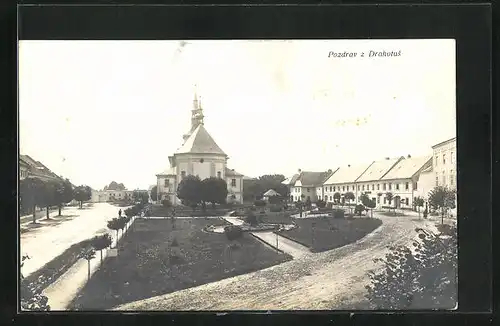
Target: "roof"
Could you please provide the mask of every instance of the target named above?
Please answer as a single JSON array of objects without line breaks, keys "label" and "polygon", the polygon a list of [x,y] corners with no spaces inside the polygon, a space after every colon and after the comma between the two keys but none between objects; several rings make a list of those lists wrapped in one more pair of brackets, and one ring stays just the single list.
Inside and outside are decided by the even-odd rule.
[{"label": "roof", "polygon": [[333,175],[324,182],[324,184],[335,184],[352,183],[356,181],[368,168],[372,163],[368,164],[363,164],[351,166],[350,165],[343,167],[338,168]]},{"label": "roof", "polygon": [[161,173],[157,174],[157,176],[161,175],[166,176],[176,175],[176,173],[175,168],[172,167],[166,170]]},{"label": "roof", "polygon": [[443,144],[451,142],[453,141],[456,141],[456,137],[454,137],[445,141],[443,141],[432,146],[431,148],[433,149],[441,145],[445,145]]},{"label": "roof", "polygon": [[301,185],[302,186],[315,186],[319,184],[323,184],[323,182],[333,173],[329,171],[325,172],[316,172],[302,171],[296,181],[300,179]]},{"label": "roof", "polygon": [[419,157],[412,157],[404,159],[397,163],[381,180],[404,179],[412,178],[415,174],[432,166],[432,156],[423,156]]},{"label": "roof", "polygon": [[268,196],[266,197],[273,196],[280,196],[279,192],[278,194],[274,189],[270,189],[264,193],[263,196]]},{"label": "roof", "polygon": [[283,182],[282,180],[282,184],[290,185],[294,185],[298,178],[299,178],[300,174],[294,174],[294,175],[288,178],[286,178]]},{"label": "roof", "polygon": [[225,171],[225,175],[228,176],[242,176],[244,175],[238,172],[233,169],[230,169],[226,167]]},{"label": "roof", "polygon": [[404,157],[398,157],[396,158],[390,158],[373,162],[369,167],[355,182],[362,182],[379,180],[393,167]]},{"label": "roof", "polygon": [[181,147],[177,150],[176,154],[193,153],[202,154],[218,154],[227,156],[222,150],[216,143],[205,128],[203,124],[200,124],[192,133],[187,139]]},{"label": "roof", "polygon": [[38,172],[47,176],[53,177],[53,178],[62,180],[62,177],[61,177],[57,175],[39,161],[34,160],[33,158],[28,155],[19,155],[20,160],[27,164],[35,170],[31,171],[35,174]]}]

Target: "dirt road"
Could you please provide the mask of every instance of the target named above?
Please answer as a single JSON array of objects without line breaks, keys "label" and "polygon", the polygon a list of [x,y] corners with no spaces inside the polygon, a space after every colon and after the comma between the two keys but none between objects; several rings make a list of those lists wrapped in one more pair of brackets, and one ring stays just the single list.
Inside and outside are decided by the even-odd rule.
[{"label": "dirt road", "polygon": [[364,300],[365,287],[369,280],[366,272],[381,267],[373,262],[373,258],[382,258],[387,252],[387,247],[400,244],[409,244],[416,236],[415,228],[420,227],[435,230],[433,226],[436,222],[404,218],[377,216],[373,216],[383,220],[383,224],[375,231],[355,243],[336,249],[312,255],[306,255],[285,263],[263,270],[148,299],[128,304],[115,308],[119,310],[328,310],[346,307]]}]

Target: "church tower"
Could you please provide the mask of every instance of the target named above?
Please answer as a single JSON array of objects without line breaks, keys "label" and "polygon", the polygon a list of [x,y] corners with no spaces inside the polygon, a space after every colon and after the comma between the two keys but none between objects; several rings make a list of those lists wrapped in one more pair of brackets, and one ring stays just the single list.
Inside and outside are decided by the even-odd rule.
[{"label": "church tower", "polygon": [[203,124],[204,114],[203,116],[203,111],[201,103],[201,100],[197,93],[196,87],[195,85],[195,90],[193,102],[193,108],[191,111],[191,128],[189,132],[183,136],[184,141],[186,141],[196,128],[201,124]]}]

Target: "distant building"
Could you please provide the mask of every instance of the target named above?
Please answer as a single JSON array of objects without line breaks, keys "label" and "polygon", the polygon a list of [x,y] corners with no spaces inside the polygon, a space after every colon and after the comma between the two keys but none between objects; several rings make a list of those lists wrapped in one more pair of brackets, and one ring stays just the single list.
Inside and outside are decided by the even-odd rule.
[{"label": "distant building", "polygon": [[204,127],[204,117],[201,102],[195,93],[191,121],[191,128],[189,132],[182,137],[184,141],[181,147],[171,156],[169,156],[170,166],[163,172],[156,175],[157,179],[157,189],[161,199],[168,198],[175,205],[181,204],[180,199],[176,196],[177,187],[185,176],[190,175],[198,176],[201,180],[211,177],[216,177],[226,180],[228,193],[227,202],[243,203],[243,174],[237,172],[233,169],[227,168],[227,162],[229,158],[217,144]]},{"label": "distant building", "polygon": [[270,189],[264,193],[263,196],[263,200],[265,201],[269,201],[270,197],[280,197],[281,195],[273,189]]},{"label": "distant building", "polygon": [[435,186],[445,186],[451,189],[456,189],[456,171],[457,173],[456,164],[456,137],[452,138],[432,146],[433,152],[433,162],[432,167],[434,174]]}]

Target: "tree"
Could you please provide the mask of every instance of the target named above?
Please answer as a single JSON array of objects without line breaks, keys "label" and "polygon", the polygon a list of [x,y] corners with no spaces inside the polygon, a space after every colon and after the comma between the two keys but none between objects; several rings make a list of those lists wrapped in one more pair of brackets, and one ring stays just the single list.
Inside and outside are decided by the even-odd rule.
[{"label": "tree", "polygon": [[150,191],[150,195],[151,199],[155,201],[159,200],[158,186],[157,188],[157,186],[153,186]]},{"label": "tree", "polygon": [[139,202],[144,204],[149,202],[149,195],[147,192],[135,190],[133,192],[133,198],[135,202]]},{"label": "tree", "polygon": [[91,248],[92,249],[84,249],[81,254],[80,257],[83,259],[87,260],[88,266],[88,281],[90,278],[90,261],[95,258],[95,250]]},{"label": "tree", "polygon": [[413,200],[413,205],[416,209],[418,211],[419,217],[420,219],[420,207],[423,207],[424,205],[424,199],[421,197],[415,197]]},{"label": "tree", "polygon": [[58,207],[58,216],[61,216],[61,212],[63,204],[66,204],[73,200],[73,187],[71,183],[68,179],[65,179],[64,181],[57,184],[55,195],[55,201]]},{"label": "tree", "polygon": [[112,230],[116,231],[116,244],[117,246],[118,238],[118,230],[122,229],[121,228],[121,224],[122,222],[121,220],[117,218],[113,218],[113,219],[108,221],[107,223],[107,227]]},{"label": "tree", "polygon": [[212,204],[212,208],[215,209],[215,204],[225,204],[228,194],[227,185],[226,181],[220,178],[212,177],[202,180],[201,182],[201,202],[208,202]]},{"label": "tree", "polygon": [[[350,204],[353,199],[354,201],[356,197],[355,196],[353,192],[347,192],[346,194],[345,192],[344,199],[348,201],[348,204]],[[350,205],[349,206],[350,213],[352,213],[352,209]]]},{"label": "tree", "polygon": [[[39,311],[50,311],[50,307],[48,304],[48,298],[42,294],[42,290],[33,283],[27,283],[27,281],[24,277],[22,273],[20,273],[21,284],[20,291],[20,302],[22,310]],[[24,255],[21,259],[20,267],[23,268],[25,259],[30,259],[29,255]]]},{"label": "tree", "polygon": [[74,199],[78,201],[79,201],[79,208],[81,209],[83,206],[83,202],[91,199],[91,187],[82,185],[77,187],[74,190]]},{"label": "tree", "polygon": [[451,209],[455,208],[455,191],[442,186],[437,186],[429,192],[428,201],[431,207],[436,210],[441,210],[442,225],[444,221],[444,215],[447,210],[451,208]]},{"label": "tree", "polygon": [[96,236],[92,239],[91,243],[93,247],[96,251],[100,251],[100,258],[102,264],[103,259],[102,250],[103,250],[111,246],[112,242],[112,238],[111,238],[110,234],[107,233],[100,236]]},{"label": "tree", "polygon": [[370,209],[371,213],[371,217],[373,217],[373,208],[377,207],[376,206],[376,204],[375,200],[371,200],[366,193],[363,193],[361,196],[361,201],[364,206]]},{"label": "tree", "polygon": [[200,179],[198,176],[188,175],[179,183],[177,190],[177,196],[185,206],[191,206],[194,210],[198,204],[202,201],[202,184]]},{"label": "tree", "polygon": [[284,175],[278,174],[274,174],[272,175],[263,175],[254,180],[244,180],[244,193],[243,195],[245,200],[253,200],[258,199],[264,193],[270,189],[273,189],[286,199],[290,194],[288,186],[282,183],[285,179]]},{"label": "tree", "polygon": [[419,240],[413,243],[414,251],[406,246],[391,247],[385,258],[374,261],[381,262],[384,268],[379,272],[370,272],[369,276],[371,281],[370,285],[366,286],[367,292],[366,297],[375,309],[392,309],[425,308],[431,306],[437,308],[454,308],[457,301],[457,234],[456,225],[440,225],[438,229],[440,233],[434,234],[418,228],[414,230],[419,233]]},{"label": "tree", "polygon": [[387,192],[385,196],[386,200],[388,201],[389,205],[392,205],[392,201],[394,197],[393,193],[391,192]]},{"label": "tree", "polygon": [[341,196],[339,192],[335,192],[333,196],[333,198],[334,202],[338,204],[340,202]]},{"label": "tree", "polygon": [[50,218],[49,213],[50,207],[57,204],[57,199],[58,193],[60,188],[58,183],[54,181],[50,181],[48,182],[44,182],[44,185],[42,189],[42,194],[41,199],[42,199],[40,203],[42,207],[45,207],[46,211],[46,219],[49,220]]},{"label": "tree", "polygon": [[310,210],[312,206],[312,203],[310,197],[307,197],[305,204],[305,207]]},{"label": "tree", "polygon": [[33,218],[32,223],[36,223],[36,207],[42,205],[43,201],[43,193],[45,188],[45,184],[41,179],[29,177],[24,179],[20,183],[20,196],[22,208],[23,207],[29,208],[28,207],[32,208]]}]

